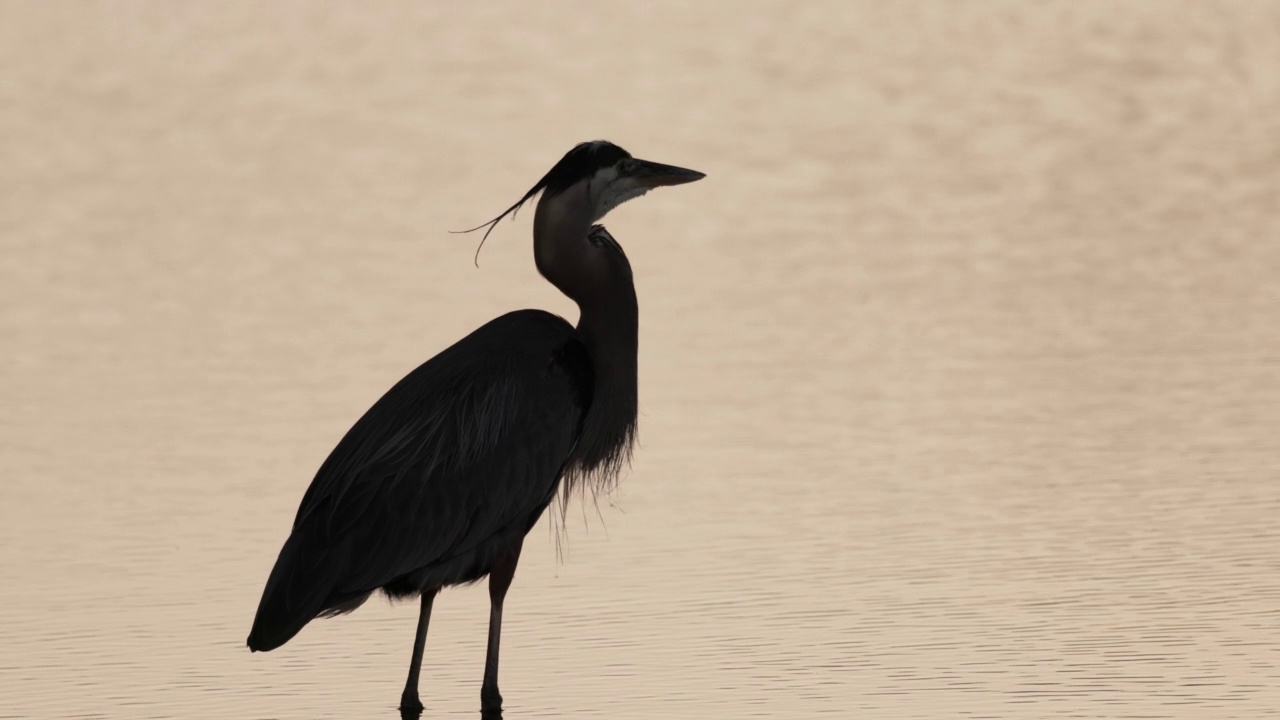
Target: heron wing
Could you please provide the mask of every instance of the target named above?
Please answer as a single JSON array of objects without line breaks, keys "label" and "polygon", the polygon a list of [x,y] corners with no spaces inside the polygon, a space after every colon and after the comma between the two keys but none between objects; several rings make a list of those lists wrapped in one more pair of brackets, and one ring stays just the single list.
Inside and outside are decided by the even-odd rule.
[{"label": "heron wing", "polygon": [[588,399],[589,385],[583,377],[585,351],[565,320],[541,311],[519,311],[494,320],[414,370],[373,405],[339,443],[317,473],[299,508],[292,534],[308,538],[300,555],[311,555],[313,571],[333,577],[311,579],[327,589],[330,601],[377,588],[404,574],[467,552],[494,535],[526,531],[554,494],[561,469],[572,448]]}]

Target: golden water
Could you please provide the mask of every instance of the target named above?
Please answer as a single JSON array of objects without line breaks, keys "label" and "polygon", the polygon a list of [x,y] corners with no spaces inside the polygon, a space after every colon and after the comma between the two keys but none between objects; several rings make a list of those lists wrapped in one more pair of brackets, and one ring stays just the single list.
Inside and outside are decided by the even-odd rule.
[{"label": "golden water", "polygon": [[[392,718],[407,665],[417,607],[375,600],[350,617],[314,623],[278,652],[251,655],[243,645],[262,586],[311,474],[354,419],[403,373],[488,319],[519,306],[573,311],[532,269],[527,214],[500,226],[473,267],[476,235],[448,235],[497,214],[576,141],[606,136],[643,157],[701,169],[708,179],[624,205],[608,221],[633,260],[641,303],[641,447],[617,497],[571,514],[562,560],[545,522],[534,530],[507,605],[501,679],[510,718],[828,718],[1273,717],[1280,705],[1280,4],[1273,2],[713,3],[63,3],[0,5],[0,717]],[[473,588],[446,592],[436,603],[422,679],[429,717],[473,717],[479,705],[488,597]]]}]

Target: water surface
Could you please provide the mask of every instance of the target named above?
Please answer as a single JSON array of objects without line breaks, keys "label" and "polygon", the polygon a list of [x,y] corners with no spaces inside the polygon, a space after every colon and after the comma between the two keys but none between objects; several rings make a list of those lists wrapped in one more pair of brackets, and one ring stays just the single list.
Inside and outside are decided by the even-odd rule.
[{"label": "water surface", "polygon": [[[608,219],[635,266],[641,306],[641,447],[618,495],[570,512],[561,553],[546,522],[534,529],[507,605],[501,682],[510,717],[1261,718],[1279,714],[1280,428],[1280,5],[1273,3],[652,3],[603,9],[574,3],[314,5],[11,2],[0,8],[0,559],[0,717],[393,718],[411,646],[416,607],[375,600],[350,617],[314,623],[278,652],[250,655],[243,645],[263,583],[311,475],[351,422],[403,373],[488,319],[517,307],[574,310],[531,267],[528,214],[498,228],[473,268],[476,237],[448,235],[506,208],[575,141],[607,136],[643,157],[705,170],[707,180],[628,203]],[[475,717],[483,662],[488,597],[473,588],[445,592],[436,604],[422,677],[429,717]]]}]

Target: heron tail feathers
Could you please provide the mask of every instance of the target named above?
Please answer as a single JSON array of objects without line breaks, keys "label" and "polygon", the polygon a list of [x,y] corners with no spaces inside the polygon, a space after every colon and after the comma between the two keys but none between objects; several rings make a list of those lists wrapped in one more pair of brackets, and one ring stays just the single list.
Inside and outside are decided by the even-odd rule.
[{"label": "heron tail feathers", "polygon": [[271,651],[287,643],[308,623],[327,609],[340,573],[341,561],[335,557],[332,549],[322,549],[310,542],[306,529],[298,528],[286,541],[271,572],[262,596],[247,643],[251,651]]}]

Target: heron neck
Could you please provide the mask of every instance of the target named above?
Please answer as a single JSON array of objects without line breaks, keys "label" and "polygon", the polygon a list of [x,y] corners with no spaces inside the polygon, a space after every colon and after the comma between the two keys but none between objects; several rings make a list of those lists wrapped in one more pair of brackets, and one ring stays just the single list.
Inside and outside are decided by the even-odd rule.
[{"label": "heron neck", "polygon": [[579,336],[590,356],[592,367],[592,399],[582,422],[581,431],[573,460],[576,471],[569,475],[570,488],[580,480],[587,480],[596,491],[607,491],[612,488],[623,465],[628,462],[636,434],[638,407],[638,308],[633,285],[629,278],[619,285],[613,302],[588,305],[580,303],[581,312],[577,328]]},{"label": "heron neck", "polygon": [[634,380],[637,363],[638,347],[638,304],[633,284],[628,281],[614,286],[613,296],[605,303],[579,304],[580,314],[577,329],[597,368],[597,375],[611,371],[623,371]]},{"label": "heron neck", "polygon": [[608,250],[593,246],[587,237],[593,221],[592,210],[586,184],[579,184],[556,196],[542,198],[537,208],[534,225],[534,244],[535,264],[542,275],[578,305],[580,312],[578,331],[597,365],[608,368],[629,369],[633,378],[638,331],[638,305],[631,271],[625,255],[619,250]]},{"label": "heron neck", "polygon": [[635,433],[638,402],[637,395],[638,305],[630,268],[621,251],[593,246],[587,237],[593,218],[585,185],[540,201],[534,223],[535,262],[540,273],[579,306],[578,336],[588,352],[592,367],[592,395],[567,474],[567,491],[583,480],[598,490],[608,490],[616,480],[620,468],[628,461]]}]

